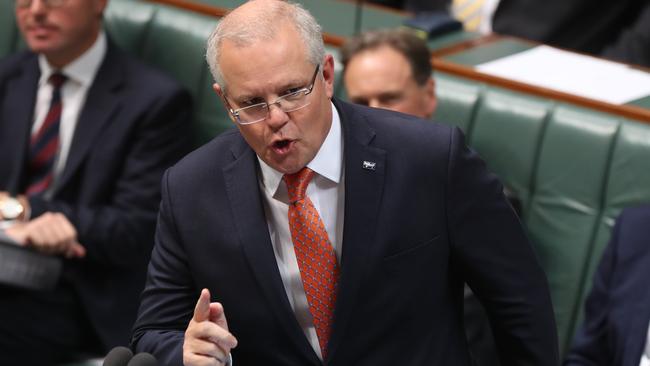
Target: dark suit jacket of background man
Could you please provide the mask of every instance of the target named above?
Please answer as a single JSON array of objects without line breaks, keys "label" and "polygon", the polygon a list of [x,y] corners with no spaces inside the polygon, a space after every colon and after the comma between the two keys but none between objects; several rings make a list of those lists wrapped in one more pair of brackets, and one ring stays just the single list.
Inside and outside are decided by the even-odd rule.
[{"label": "dark suit jacket of background man", "polygon": [[[86,309],[91,322],[106,347],[127,343],[136,314],[139,295],[144,283],[146,265],[153,243],[156,216],[160,198],[160,179],[165,169],[173,164],[187,151],[190,96],[170,79],[130,58],[109,41],[105,57],[88,92],[85,104],[81,110],[65,168],[54,189],[53,197],[48,201],[39,196],[30,199],[33,218],[47,211],[63,212],[77,230],[79,242],[87,249],[87,256],[82,260],[65,261],[64,282],[71,283]],[[19,194],[25,178],[28,143],[32,125],[37,86],[40,74],[36,55],[27,50],[7,58],[0,63],[0,189]]]},{"label": "dark suit jacket of background man", "polygon": [[[344,139],[345,212],[339,292],[329,349],[327,365],[470,365],[462,324],[463,282],[466,278],[492,318],[505,365],[558,365],[556,329],[546,279],[516,217],[504,197],[502,186],[475,154],[466,148],[459,130],[395,112],[335,102],[341,120]],[[232,354],[236,365],[321,365],[291,310],[274,255],[259,188],[257,159],[238,131],[228,131],[188,156],[165,174],[161,209],[154,248],[133,341],[137,351],[152,352],[163,365],[181,365],[183,335],[202,287],[209,288],[214,301],[222,301],[230,330],[239,342]],[[364,169],[364,162],[376,163],[373,169]]]},{"label": "dark suit jacket of background man", "polygon": [[650,231],[650,205],[624,210],[618,220],[612,233],[611,241],[605,251],[593,280],[593,286],[586,303],[585,322],[577,332],[573,346],[564,364],[566,365],[638,366],[645,348],[650,316]]},{"label": "dark suit jacket of background man", "polygon": [[[629,42],[621,38],[625,30],[634,28],[637,21],[641,21],[640,15],[645,8],[650,8],[650,1],[646,0],[501,0],[493,18],[493,30],[498,33],[513,35],[546,43],[560,47],[598,55],[602,53],[606,47],[621,42]],[[615,54],[610,56],[620,58]]]}]

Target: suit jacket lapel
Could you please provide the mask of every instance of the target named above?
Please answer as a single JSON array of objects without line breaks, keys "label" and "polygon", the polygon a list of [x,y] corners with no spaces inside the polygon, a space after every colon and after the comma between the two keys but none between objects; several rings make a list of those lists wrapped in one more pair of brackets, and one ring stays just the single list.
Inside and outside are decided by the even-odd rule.
[{"label": "suit jacket lapel", "polygon": [[54,193],[62,187],[69,181],[86,157],[96,138],[103,127],[113,116],[122,102],[118,89],[126,82],[122,59],[118,56],[119,50],[109,41],[106,55],[88,92],[85,104],[80,112],[66,164],[61,176],[55,183]]},{"label": "suit jacket lapel", "polygon": [[227,193],[243,251],[258,282],[265,295],[272,310],[296,347],[308,359],[312,359],[316,362],[317,358],[297,321],[288,301],[276,260],[268,230],[258,184],[256,155],[246,144],[242,139],[241,144],[232,150],[236,160],[223,169]]},{"label": "suit jacket lapel", "polygon": [[[334,101],[340,116],[344,134],[345,168],[345,199],[344,228],[341,265],[341,274],[333,328],[329,344],[329,352],[328,359],[335,357],[336,351],[344,341],[345,330],[358,297],[358,289],[367,272],[369,265],[376,233],[376,224],[383,191],[386,168],[385,151],[370,145],[376,134],[361,117],[355,116],[351,110],[343,104]],[[364,166],[364,162],[374,163],[374,170]]]},{"label": "suit jacket lapel", "polygon": [[6,188],[13,194],[19,193],[21,183],[25,168],[30,138],[30,134],[33,123],[33,116],[40,73],[36,56],[32,54],[18,73],[7,84],[3,110],[3,114],[0,118],[2,126],[3,141],[11,145],[9,149],[14,157],[8,161],[12,166],[8,169],[10,173],[10,181]]}]

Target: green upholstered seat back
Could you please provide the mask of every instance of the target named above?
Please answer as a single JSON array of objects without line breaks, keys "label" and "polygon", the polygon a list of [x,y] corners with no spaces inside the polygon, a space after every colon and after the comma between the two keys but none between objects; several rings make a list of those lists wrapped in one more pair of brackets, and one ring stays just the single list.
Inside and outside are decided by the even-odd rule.
[{"label": "green upholstered seat back", "polygon": [[14,1],[6,0],[0,2],[0,59],[14,52],[22,47],[22,39],[16,25],[14,14]]},{"label": "green upholstered seat back", "polygon": [[195,132],[195,141],[197,145],[204,143],[219,133],[233,126],[224,107],[212,88],[213,81],[204,57],[206,40],[219,18],[203,15],[193,12],[167,6],[140,1],[126,0],[112,0],[105,14],[105,27],[110,35],[122,48],[138,57],[145,62],[159,68],[175,78],[191,92],[193,99],[193,128]]},{"label": "green upholstered seat back", "polygon": [[522,201],[522,219],[548,278],[557,321],[561,353],[565,353],[582,318],[582,309],[585,296],[591,286],[591,277],[609,237],[613,220],[623,207],[637,205],[650,200],[650,125],[590,110],[492,87],[440,73],[436,76],[437,92],[439,103],[435,119],[461,127],[468,135],[469,144],[485,159],[490,169],[498,175],[507,186],[513,189]]}]

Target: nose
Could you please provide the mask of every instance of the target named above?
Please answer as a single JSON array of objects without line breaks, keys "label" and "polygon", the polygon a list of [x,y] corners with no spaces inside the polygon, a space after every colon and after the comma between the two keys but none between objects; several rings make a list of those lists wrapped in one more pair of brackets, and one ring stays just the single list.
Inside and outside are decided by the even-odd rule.
[{"label": "nose", "polygon": [[45,2],[42,0],[31,0],[28,7],[29,11],[33,14],[43,14],[47,8]]},{"label": "nose", "polygon": [[283,126],[289,121],[289,117],[287,113],[283,111],[277,103],[269,105],[268,117],[266,121],[270,127],[274,130],[279,130]]}]

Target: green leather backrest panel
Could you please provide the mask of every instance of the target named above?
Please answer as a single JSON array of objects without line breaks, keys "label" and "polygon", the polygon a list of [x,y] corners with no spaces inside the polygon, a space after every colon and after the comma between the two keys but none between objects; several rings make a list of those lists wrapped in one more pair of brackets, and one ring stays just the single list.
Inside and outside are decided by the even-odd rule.
[{"label": "green leather backrest panel", "polygon": [[540,156],[536,171],[534,192],[525,221],[532,241],[535,245],[542,264],[547,273],[559,331],[560,348],[563,353],[571,341],[574,317],[579,308],[579,299],[582,292],[583,279],[593,238],[599,221],[610,157],[619,123],[615,119],[586,111],[560,106],[553,112],[540,148]]},{"label": "green leather backrest panel", "polygon": [[224,107],[212,88],[212,78],[204,58],[206,40],[218,20],[217,18],[175,8],[140,1],[126,0],[111,0],[105,15],[106,29],[119,45],[129,52],[133,53],[147,63],[155,66],[171,75],[190,91],[194,100],[192,128],[195,132],[195,144],[199,145],[209,140],[219,133],[233,126]]},{"label": "green leather backrest panel", "polygon": [[0,59],[11,54],[24,47],[24,43],[16,25],[14,7],[14,1],[10,0],[2,0],[0,3]]},{"label": "green leather backrest panel", "polygon": [[157,66],[166,71],[182,83],[191,93],[195,102],[194,117],[197,124],[195,130],[198,143],[204,143],[219,133],[234,126],[229,118],[226,110],[221,101],[212,88],[212,78],[205,60],[205,44],[208,37],[217,22],[216,18],[188,12],[181,13],[166,7],[161,7],[158,12],[147,36],[143,50],[143,58],[152,64]]},{"label": "green leather backrest panel", "polygon": [[15,36],[16,31],[13,2],[11,1],[5,0],[0,2],[0,58],[10,54],[15,50]]},{"label": "green leather backrest panel", "polygon": [[434,120],[461,128],[469,138],[471,134],[471,129],[474,116],[479,104],[478,101],[482,94],[483,87],[479,84],[442,73],[435,73],[435,86],[438,103],[433,118]]},{"label": "green leather backrest panel", "polygon": [[105,12],[104,21],[104,27],[113,40],[125,51],[136,56],[140,57],[142,49],[145,43],[145,38],[158,8],[155,5],[139,1],[134,1],[128,2],[123,0],[121,1],[110,1]]},{"label": "green leather backrest panel", "polygon": [[[604,198],[604,209],[601,216],[588,260],[588,265],[585,276],[585,282],[581,296],[580,303],[582,304],[592,284],[592,276],[600,260],[600,256],[609,239],[611,229],[617,216],[623,208],[637,205],[643,202],[650,202],[650,130],[647,125],[632,121],[625,121],[620,126],[611,157]],[[582,310],[576,316],[576,327],[582,320]]]},{"label": "green leather backrest panel", "polygon": [[507,187],[514,191],[522,203],[523,215],[526,216],[530,200],[532,182],[534,177],[533,170],[536,165],[540,143],[542,139],[545,125],[552,103],[546,100],[527,97],[521,94],[495,89],[487,89],[477,110],[469,143],[486,161],[489,169],[496,173]]}]

